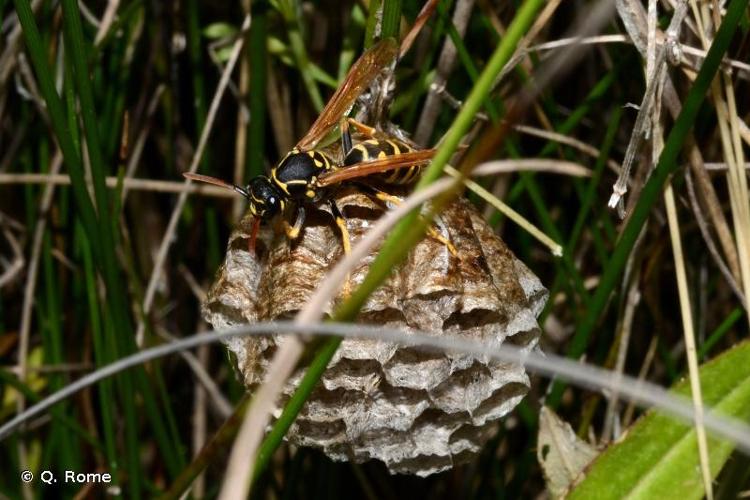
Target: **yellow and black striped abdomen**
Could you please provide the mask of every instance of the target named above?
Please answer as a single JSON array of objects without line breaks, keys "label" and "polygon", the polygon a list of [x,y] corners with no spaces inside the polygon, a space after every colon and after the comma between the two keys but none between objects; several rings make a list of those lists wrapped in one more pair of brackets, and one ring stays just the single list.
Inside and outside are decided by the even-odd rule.
[{"label": "yellow and black striped abdomen", "polygon": [[[403,142],[393,139],[382,140],[374,139],[370,139],[357,144],[349,151],[344,160],[344,166],[348,166],[389,156],[395,156],[404,153],[414,151],[414,149]],[[397,169],[373,175],[384,182],[390,184],[403,185],[408,184],[417,179],[421,170],[421,166],[417,165],[407,165]]]}]

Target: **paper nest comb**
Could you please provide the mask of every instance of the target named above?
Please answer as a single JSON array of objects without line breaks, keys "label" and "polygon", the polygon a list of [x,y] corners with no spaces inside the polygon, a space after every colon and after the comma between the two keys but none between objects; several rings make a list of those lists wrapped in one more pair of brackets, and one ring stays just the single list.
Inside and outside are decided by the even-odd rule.
[{"label": "paper nest comb", "polygon": [[[363,462],[374,458],[383,462],[391,472],[424,476],[445,470],[474,456],[494,431],[493,424],[515,407],[529,390],[529,379],[521,366],[466,354],[427,352],[372,340],[344,339],[323,378],[286,436],[292,444],[319,448],[333,460]],[[458,249],[458,256],[452,256],[445,245],[428,236],[412,250],[406,262],[370,297],[359,317],[360,322],[402,329],[414,329],[469,338],[493,347],[507,341],[527,349],[535,349],[540,331],[536,319],[548,295],[536,276],[511,252],[466,200],[457,200],[442,213],[436,227]],[[259,236],[257,254],[247,251],[252,218],[243,219],[230,237],[228,252],[204,303],[203,316],[217,329],[270,320],[290,318],[300,310],[342,252],[340,236],[328,213],[310,212],[301,238],[294,243],[264,227]],[[234,339],[226,345],[236,357],[236,365],[250,391],[261,383],[271,357],[284,338],[252,337]],[[334,195],[345,216],[354,243],[383,212],[383,207],[363,194],[349,188]],[[353,288],[361,282],[375,254],[364,259],[351,275]],[[284,401],[290,396],[303,374],[299,371],[284,390]]]}]

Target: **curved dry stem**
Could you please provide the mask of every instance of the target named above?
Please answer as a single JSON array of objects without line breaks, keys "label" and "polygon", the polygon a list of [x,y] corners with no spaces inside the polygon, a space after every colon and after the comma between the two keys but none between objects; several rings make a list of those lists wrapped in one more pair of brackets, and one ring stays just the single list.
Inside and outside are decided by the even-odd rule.
[{"label": "curved dry stem", "polygon": [[[243,422],[232,449],[220,498],[245,498],[250,489],[250,474],[254,469],[257,448],[260,444],[272,410],[287,380],[291,375],[303,351],[304,344],[296,337],[284,340],[271,362],[265,376],[265,380],[256,393],[252,405]],[[350,254],[337,264],[318,287],[303,310],[299,312],[294,321],[295,325],[304,325],[317,322],[322,318],[325,304],[333,299],[351,271],[385,235],[388,231],[410,211],[429,199],[438,195],[455,186],[456,182],[449,179],[442,179],[429,187],[406,198],[402,204],[377,222],[373,227],[353,248]]]},{"label": "curved dry stem", "polygon": [[[322,336],[336,335],[346,338],[364,338],[395,343],[406,346],[417,346],[444,351],[456,351],[479,356],[488,356],[498,361],[523,364],[529,371],[548,377],[557,377],[582,388],[609,393],[616,391],[624,398],[644,407],[649,407],[678,418],[689,424],[694,417],[692,405],[684,398],[676,396],[660,386],[556,355],[528,352],[511,345],[491,346],[478,342],[451,336],[438,336],[424,332],[407,332],[378,325],[361,325],[334,323],[300,325],[292,322],[268,322],[219,331],[205,331],[170,343],[147,349],[114,362],[91,373],[57,391],[4,424],[0,428],[0,440],[5,439],[26,422],[79,391],[128,368],[184,350],[244,335],[288,334],[292,333]],[[750,455],[750,424],[708,411],[705,415],[706,428],[712,431],[714,435],[730,440],[745,454]]]},{"label": "curved dry stem", "polygon": [[[235,198],[236,194],[226,189],[203,184],[188,184],[184,182],[158,180],[139,178],[123,178],[122,182],[124,189],[168,193],[186,193],[215,197]],[[36,184],[69,186],[71,182],[69,175],[52,173],[46,174],[24,173],[0,173],[0,185],[7,184]],[[108,188],[117,188],[118,178],[110,176],[104,179]]]},{"label": "curved dry stem", "polygon": [[[184,206],[187,200],[188,193],[184,191],[180,195],[173,210],[158,252],[150,278],[144,295],[143,310],[143,316],[139,322],[136,337],[137,344],[142,346],[144,327],[144,320],[150,309],[155,295],[158,282],[161,276],[170,246],[175,239],[174,235]],[[231,74],[241,53],[245,37],[239,35],[233,46],[231,54],[217,87],[215,94],[211,103],[201,135],[190,165],[189,172],[194,173],[197,169],[206,146],[221,99],[228,85]],[[250,25],[250,16],[246,16],[241,27],[241,33],[245,33]],[[187,180],[186,185],[190,185],[191,181]]]}]

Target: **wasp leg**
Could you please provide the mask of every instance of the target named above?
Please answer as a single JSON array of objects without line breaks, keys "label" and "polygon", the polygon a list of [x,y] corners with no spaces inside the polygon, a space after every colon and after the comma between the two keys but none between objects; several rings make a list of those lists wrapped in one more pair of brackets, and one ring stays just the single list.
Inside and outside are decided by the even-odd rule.
[{"label": "wasp leg", "polygon": [[342,138],[342,147],[343,155],[346,156],[351,150],[353,146],[353,143],[350,130],[350,126],[355,128],[362,134],[369,138],[375,137],[376,129],[368,126],[349,117],[341,119],[340,127]]},{"label": "wasp leg", "polygon": [[[401,198],[384,192],[368,185],[360,184],[358,185],[366,192],[374,196],[379,200],[390,203],[397,206],[401,204],[402,202]],[[457,251],[454,245],[450,241],[437,231],[434,225],[430,225],[427,230],[428,235],[432,238],[446,246],[446,247],[453,256],[457,256]]]},{"label": "wasp leg", "polygon": [[283,222],[285,231],[287,238],[293,241],[298,238],[303,225],[305,220],[306,215],[305,210],[303,206],[297,206],[297,214],[295,222],[293,226],[289,224],[289,222],[284,219]]},{"label": "wasp leg", "polygon": [[352,118],[348,117],[346,120],[347,124],[347,131],[349,126],[351,126],[358,130],[361,133],[369,138],[373,138],[376,133],[376,129],[372,127],[366,125]]},{"label": "wasp leg", "polygon": [[[344,253],[347,257],[351,252],[351,243],[349,231],[346,225],[346,221],[343,215],[333,199],[328,199],[332,214],[341,234]],[[350,275],[347,273],[344,284],[342,293],[345,298],[349,296],[351,291],[350,280]]]},{"label": "wasp leg", "polygon": [[350,152],[353,147],[353,144],[349,127],[349,123],[348,119],[341,118],[340,128],[342,136],[342,157],[344,157]]}]

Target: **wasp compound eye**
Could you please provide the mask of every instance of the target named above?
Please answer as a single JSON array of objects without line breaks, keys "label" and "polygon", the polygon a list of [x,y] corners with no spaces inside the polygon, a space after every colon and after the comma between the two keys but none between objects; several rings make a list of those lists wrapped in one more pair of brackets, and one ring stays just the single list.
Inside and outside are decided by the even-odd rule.
[{"label": "wasp compound eye", "polygon": [[283,201],[281,196],[271,183],[267,177],[260,176],[252,180],[247,188],[248,196],[253,214],[264,219],[269,219],[283,210]]}]

